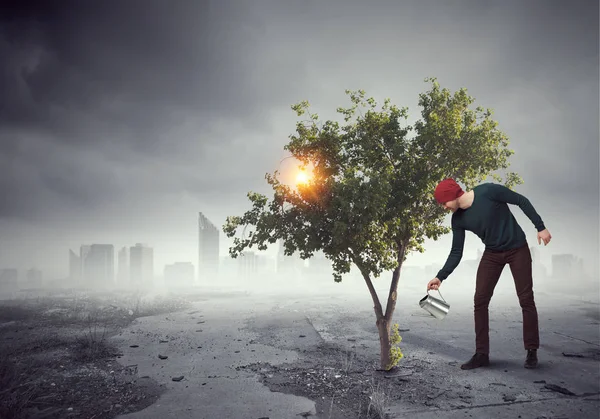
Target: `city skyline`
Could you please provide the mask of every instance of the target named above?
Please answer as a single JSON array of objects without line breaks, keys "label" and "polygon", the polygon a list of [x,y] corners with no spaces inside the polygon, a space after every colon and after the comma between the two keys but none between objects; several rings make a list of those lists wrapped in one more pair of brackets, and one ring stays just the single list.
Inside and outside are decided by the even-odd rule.
[{"label": "city skyline", "polygon": [[[220,230],[228,215],[242,215],[250,206],[246,193],[253,191],[273,196],[263,176],[278,169],[284,174],[294,169],[284,149],[298,119],[289,106],[307,99],[322,120],[339,119],[335,108],[349,105],[344,89],[362,89],[380,101],[388,96],[398,107],[408,106],[410,125],[420,118],[418,95],[430,87],[423,80],[431,76],[453,91],[465,86],[479,105],[492,109],[514,152],[509,170],[519,173],[526,182],[515,189],[529,199],[552,234],[552,244],[540,248],[540,259],[548,265],[553,254],[573,253],[584,258],[592,271],[598,273],[600,191],[598,125],[598,3],[586,1],[429,2],[424,0],[371,5],[363,2],[332,1],[324,3],[268,2],[212,2],[145,2],[144,20],[128,2],[49,4],[37,10],[24,7],[15,14],[0,13],[0,52],[3,56],[0,83],[0,232],[0,266],[40,266],[49,277],[65,276],[64,249],[78,247],[81,242],[124,244],[140,242],[153,244],[159,266],[182,260],[197,262],[197,213],[199,209]],[[446,234],[437,241],[425,241],[426,253],[408,255],[410,265],[445,264],[452,237]],[[534,227],[516,206],[512,209],[531,246],[537,246]],[[465,257],[475,255],[482,243],[467,234]],[[219,253],[226,256],[230,241],[221,236]]]},{"label": "city skyline", "polygon": [[[301,259],[298,252],[291,256],[285,255],[283,240],[277,240],[277,254],[266,251],[250,250],[245,252],[236,259],[231,259],[229,255],[220,255],[219,248],[221,232],[202,212],[198,212],[198,259],[196,265],[189,261],[177,260],[160,265],[154,262],[154,247],[142,243],[118,248],[112,244],[80,244],[78,255],[69,248],[68,277],[71,284],[86,284],[94,286],[107,283],[132,286],[151,286],[155,279],[162,277],[166,282],[180,275],[187,278],[191,275],[195,284],[210,281],[210,277],[219,275],[220,269],[229,265],[236,266],[237,274],[241,277],[248,277],[257,272],[259,266],[264,268],[266,261],[270,260],[277,274],[293,277],[304,271],[314,273],[320,268],[331,271],[331,264],[322,252],[318,252],[306,261]],[[535,275],[541,277],[559,277],[575,271],[580,272],[587,276],[593,276],[582,258],[572,254],[550,254],[550,269],[540,258],[541,250],[531,245],[531,250]],[[477,256],[472,260],[464,253],[457,271],[476,270],[476,265],[481,258],[483,250],[480,246],[477,250]],[[440,267],[436,264],[414,265],[404,262],[403,267],[408,272],[420,270],[434,275]],[[27,271],[27,282],[41,282],[41,271],[32,265]],[[14,281],[14,267],[0,267],[1,272],[10,272],[10,281]],[[37,275],[35,279],[29,279],[29,275]]]},{"label": "city skyline", "polygon": [[[154,248],[140,242],[128,247],[124,246],[117,250],[113,244],[81,244],[79,256],[69,249],[69,273],[68,277],[72,283],[93,283],[97,281],[94,273],[85,280],[85,266],[80,262],[92,253],[93,248],[112,249],[109,261],[111,273],[104,278],[112,278],[112,282],[116,284],[130,284],[135,276],[141,275],[141,270],[145,268],[146,276],[151,279],[148,284],[154,279],[168,276],[159,274],[168,270],[184,272],[183,276],[189,276],[190,268],[195,283],[201,283],[203,279],[194,275],[199,267],[192,262],[181,260],[161,265],[154,262]],[[274,256],[266,252],[256,251],[247,251],[235,259],[225,256],[219,256],[218,267],[236,266],[239,275],[246,276],[255,271],[257,266],[264,266],[270,264],[274,272],[285,275],[289,274],[298,269],[314,273],[320,269],[330,271],[331,263],[322,252],[317,252],[310,259],[302,260],[297,252],[292,256],[284,255],[283,241],[279,240],[279,252]],[[585,269],[585,259],[570,253],[552,255],[549,265],[541,261],[539,249],[534,246],[530,246],[534,268],[534,276],[559,278],[573,272],[580,272],[592,277]],[[476,257],[470,258],[464,255],[456,271],[476,271],[478,263],[484,251],[478,248]],[[0,272],[10,272],[11,279],[15,272],[24,271],[27,278],[31,275],[39,282],[43,271],[37,267],[32,266],[25,269],[20,269],[12,267],[0,267]],[[403,266],[403,271],[421,270],[434,275],[439,269],[438,264],[416,265],[405,262]],[[140,259],[138,270],[131,276],[130,268],[132,263],[131,250],[140,251],[140,255],[133,257]],[[127,255],[125,264],[127,275],[121,276],[122,255]],[[141,262],[143,251],[149,251],[150,264]],[[217,276],[222,272],[217,270]],[[508,274],[506,270],[503,275]],[[146,267],[142,268],[143,263]]]}]

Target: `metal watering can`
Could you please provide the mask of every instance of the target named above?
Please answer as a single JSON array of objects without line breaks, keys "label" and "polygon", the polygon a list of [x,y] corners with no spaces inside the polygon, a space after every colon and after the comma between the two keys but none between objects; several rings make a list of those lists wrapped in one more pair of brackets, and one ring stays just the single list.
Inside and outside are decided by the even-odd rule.
[{"label": "metal watering can", "polygon": [[419,301],[419,306],[431,314],[431,315],[440,320],[444,318],[448,314],[450,306],[445,300],[439,291],[437,290],[440,295],[441,300],[430,295],[428,290],[427,295]]}]

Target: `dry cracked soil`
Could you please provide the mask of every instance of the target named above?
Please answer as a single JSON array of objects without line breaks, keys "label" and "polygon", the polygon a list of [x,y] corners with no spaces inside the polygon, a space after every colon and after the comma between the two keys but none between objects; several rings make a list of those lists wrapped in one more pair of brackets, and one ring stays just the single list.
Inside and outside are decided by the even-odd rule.
[{"label": "dry cracked soil", "polygon": [[107,342],[109,338],[138,317],[166,313],[184,308],[188,302],[179,298],[166,298],[156,299],[150,304],[144,304],[140,295],[119,296],[112,294],[90,296],[85,293],[72,292],[38,297],[25,297],[1,301],[0,309],[0,415],[2,419],[43,418],[112,418],[120,414],[143,409],[156,401],[163,390],[159,384],[147,378],[138,376],[135,366],[122,366],[116,360],[121,354]]}]

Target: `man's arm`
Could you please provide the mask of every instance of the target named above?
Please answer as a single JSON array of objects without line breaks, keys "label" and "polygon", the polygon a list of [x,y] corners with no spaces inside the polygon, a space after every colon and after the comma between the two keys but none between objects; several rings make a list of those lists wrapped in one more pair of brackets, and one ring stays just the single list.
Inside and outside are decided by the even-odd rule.
[{"label": "man's arm", "polygon": [[455,224],[453,219],[452,226],[453,238],[452,243],[452,247],[450,253],[444,266],[438,273],[436,277],[441,281],[444,281],[454,270],[459,264],[462,258],[464,246],[465,236],[465,230]]},{"label": "man's arm", "polygon": [[538,232],[545,230],[546,228],[540,216],[536,211],[531,203],[527,198],[503,185],[497,184],[493,184],[490,188],[490,198],[496,201],[516,205],[518,206],[532,222]]}]

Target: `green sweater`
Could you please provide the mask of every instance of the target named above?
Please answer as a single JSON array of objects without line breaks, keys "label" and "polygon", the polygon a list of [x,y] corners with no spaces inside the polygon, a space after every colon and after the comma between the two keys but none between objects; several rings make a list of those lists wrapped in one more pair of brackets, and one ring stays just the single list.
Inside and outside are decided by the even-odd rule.
[{"label": "green sweater", "polygon": [[491,183],[485,183],[474,187],[474,201],[468,209],[459,209],[453,213],[451,222],[453,235],[452,247],[446,263],[438,273],[437,278],[443,281],[451,274],[458,265],[462,257],[465,237],[465,231],[471,231],[481,239],[485,246],[486,250],[503,251],[517,248],[527,244],[525,233],[516,221],[507,204],[518,205],[521,209],[533,223],[538,232],[545,229],[543,221],[527,198],[502,185]]}]

